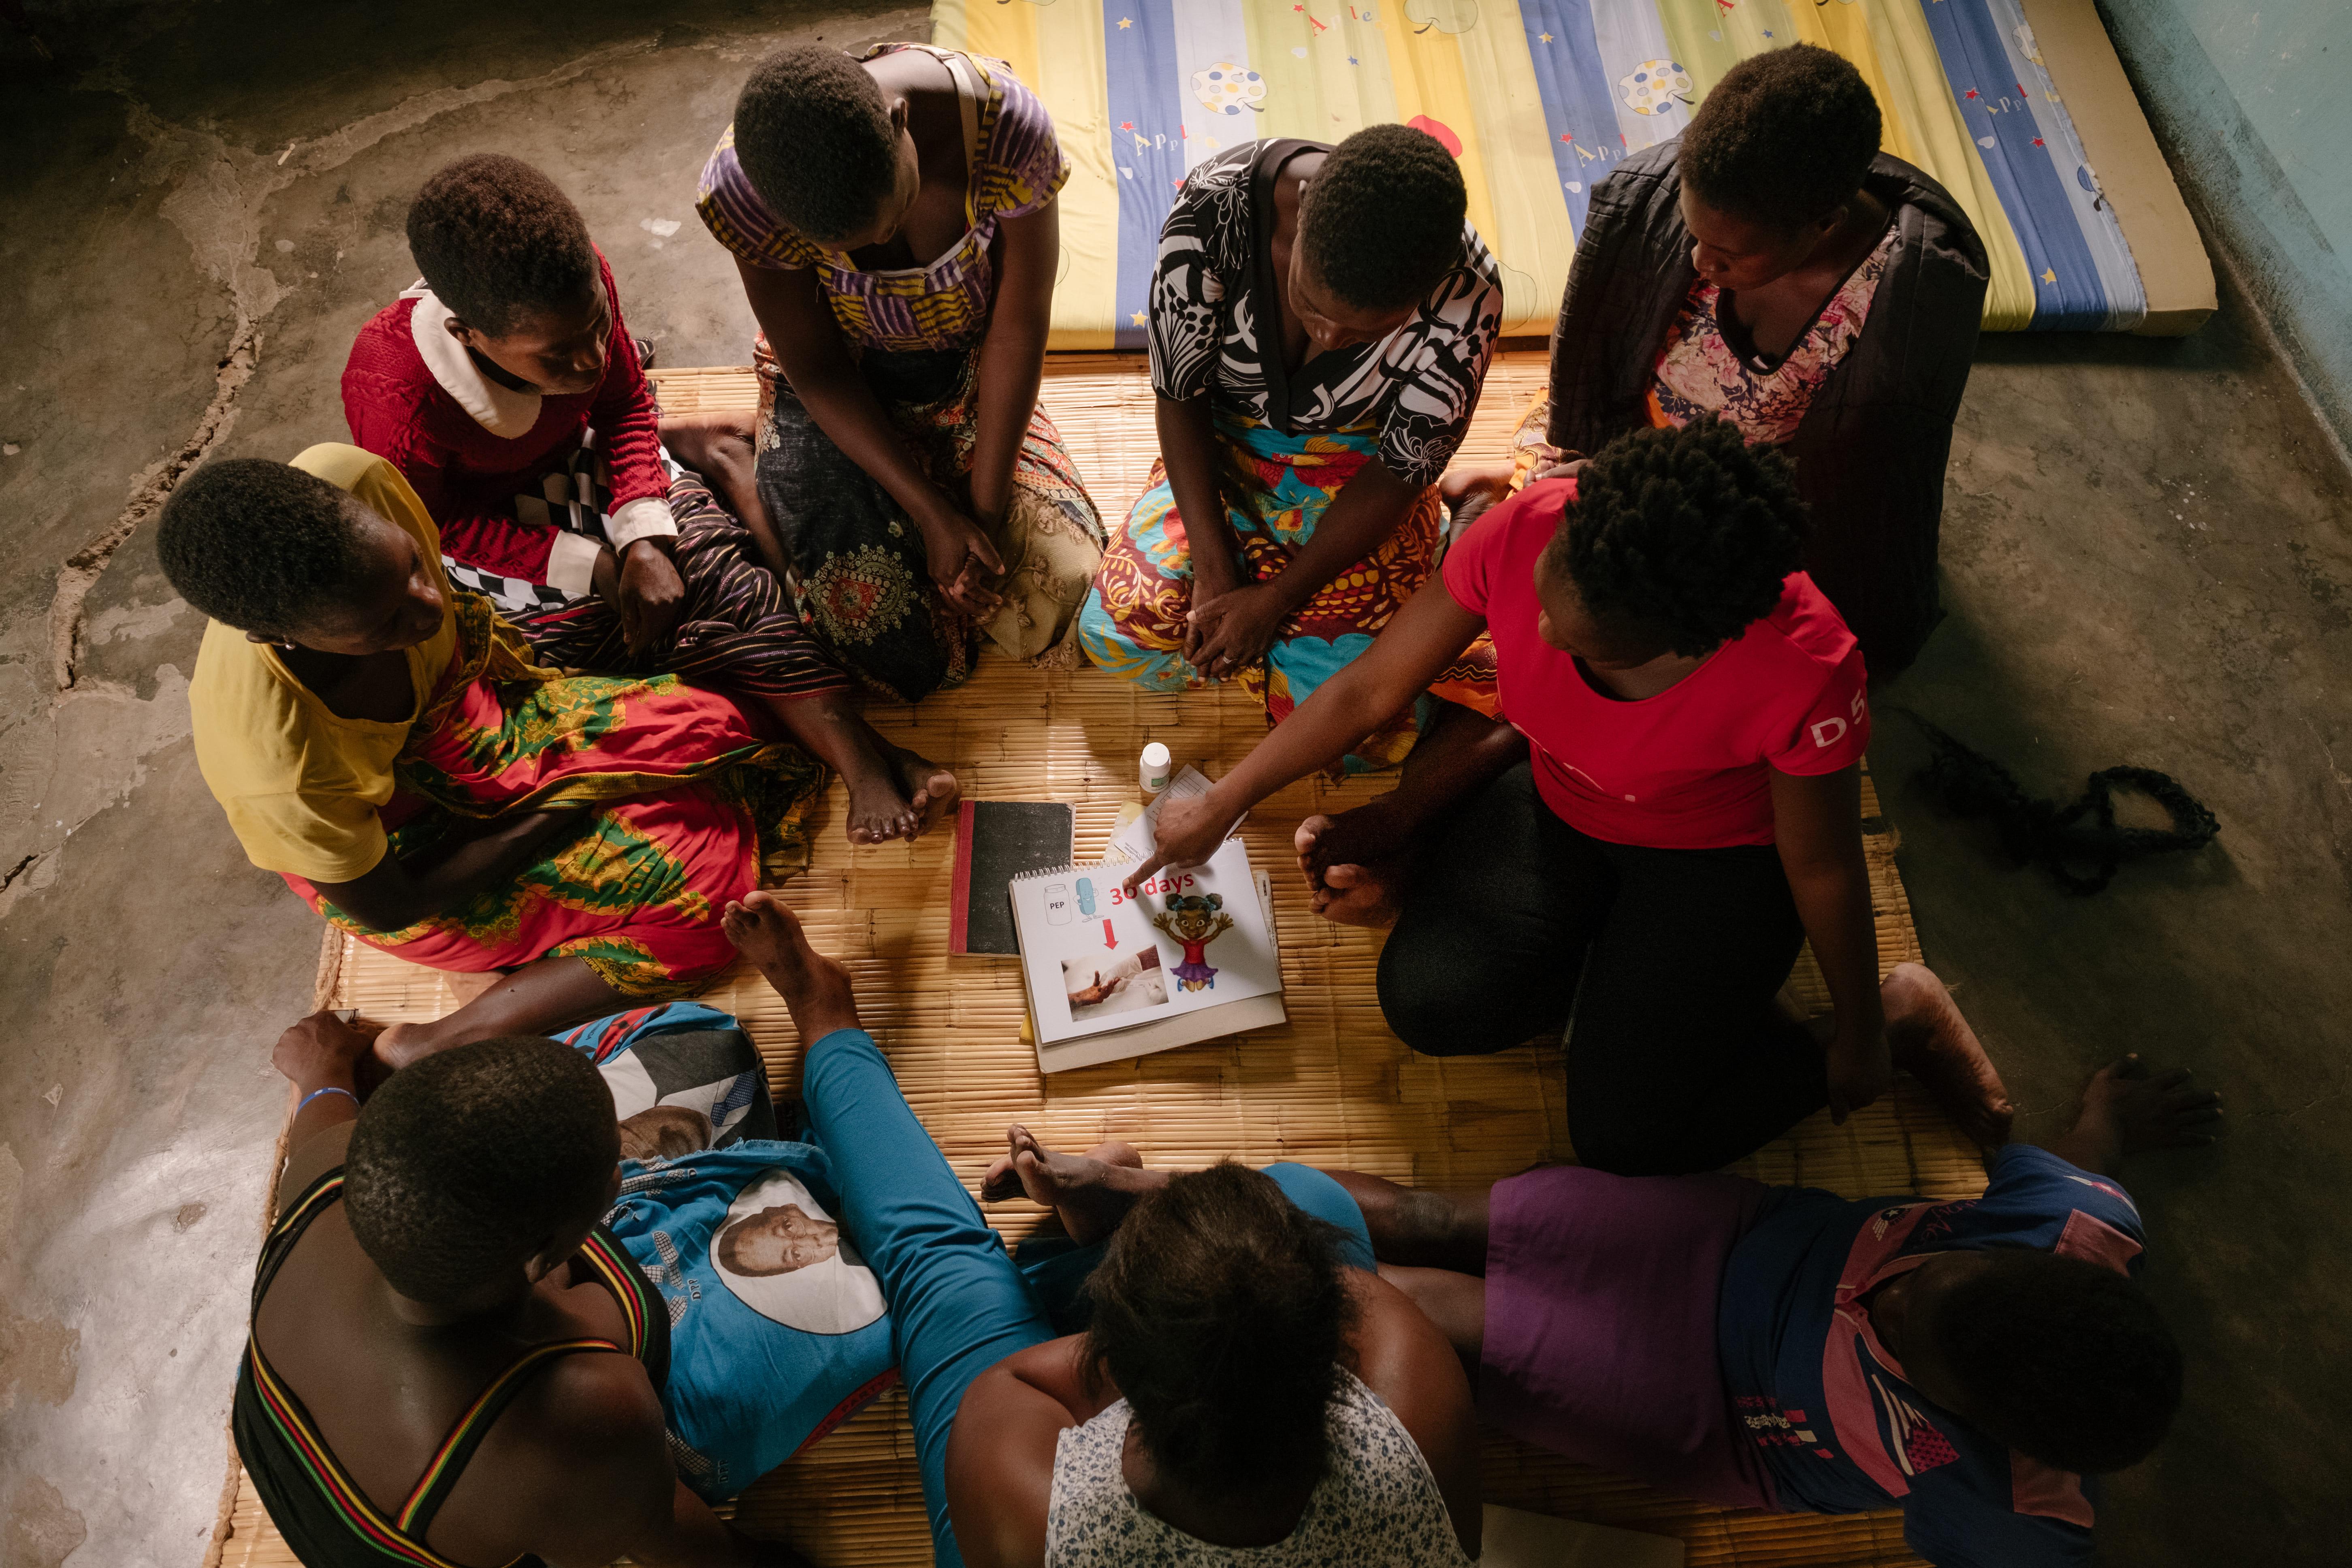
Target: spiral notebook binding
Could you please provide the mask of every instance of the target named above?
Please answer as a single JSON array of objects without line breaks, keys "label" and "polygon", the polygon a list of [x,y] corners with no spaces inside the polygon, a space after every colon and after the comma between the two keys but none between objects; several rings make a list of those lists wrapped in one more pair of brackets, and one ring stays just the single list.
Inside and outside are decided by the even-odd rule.
[{"label": "spiral notebook binding", "polygon": [[[1116,870],[1142,862],[1114,862],[1097,859],[1093,861],[1072,861],[1016,875],[1008,879],[1008,885],[1031,882],[1053,877],[1081,872]],[[1232,834],[1219,845],[1242,841],[1239,834]]]}]

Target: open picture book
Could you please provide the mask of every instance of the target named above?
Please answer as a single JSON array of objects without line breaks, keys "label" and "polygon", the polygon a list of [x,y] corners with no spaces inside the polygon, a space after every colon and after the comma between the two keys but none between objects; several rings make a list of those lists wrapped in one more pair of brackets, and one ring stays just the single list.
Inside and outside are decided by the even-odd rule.
[{"label": "open picture book", "polygon": [[[1136,858],[1048,869],[1013,878],[1009,889],[1041,1069],[1049,1072],[1136,1056],[1280,1023],[1286,1018],[1269,884],[1251,866],[1242,840],[1228,837],[1206,864],[1187,869],[1162,868],[1128,896],[1123,884]],[[1140,827],[1147,854],[1150,823],[1142,818],[1128,831]],[[1114,856],[1132,849],[1133,843],[1114,841]]]}]

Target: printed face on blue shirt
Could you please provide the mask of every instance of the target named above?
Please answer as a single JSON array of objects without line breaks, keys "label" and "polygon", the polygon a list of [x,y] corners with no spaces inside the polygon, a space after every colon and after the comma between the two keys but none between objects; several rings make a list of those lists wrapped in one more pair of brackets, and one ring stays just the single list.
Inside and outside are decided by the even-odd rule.
[{"label": "printed face on blue shirt", "polygon": [[722,1268],[742,1276],[761,1277],[789,1273],[838,1255],[840,1232],[836,1224],[812,1217],[796,1204],[784,1204],[733,1222],[721,1233],[714,1251]]}]

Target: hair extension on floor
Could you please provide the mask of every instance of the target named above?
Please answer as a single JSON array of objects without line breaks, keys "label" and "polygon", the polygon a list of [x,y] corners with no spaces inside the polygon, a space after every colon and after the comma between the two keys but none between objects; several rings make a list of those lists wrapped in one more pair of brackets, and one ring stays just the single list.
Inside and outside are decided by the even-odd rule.
[{"label": "hair extension on floor", "polygon": [[[2002,765],[1908,710],[1899,710],[1922,730],[1934,753],[1915,777],[1947,809],[1962,817],[1985,817],[1993,824],[2008,854],[2020,865],[2041,864],[2069,891],[2082,896],[2103,891],[2124,863],[2156,854],[2199,849],[2213,842],[2221,828],[2213,814],[2167,773],[2135,766],[2110,767],[2090,775],[2084,794],[2068,806],[2029,796]],[[2172,826],[2166,829],[2119,826],[2115,820],[2114,794],[2117,789],[2136,791],[2164,807]]]}]

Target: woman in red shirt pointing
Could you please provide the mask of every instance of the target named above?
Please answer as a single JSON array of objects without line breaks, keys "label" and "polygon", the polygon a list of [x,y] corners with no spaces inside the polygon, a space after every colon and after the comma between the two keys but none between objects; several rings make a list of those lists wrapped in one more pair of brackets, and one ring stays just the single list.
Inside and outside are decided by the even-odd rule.
[{"label": "woman in red shirt pointing", "polygon": [[[1403,709],[1483,631],[1492,633],[1505,728],[1476,746],[1421,748],[1396,792],[1336,819],[1312,818],[1299,831],[1300,861],[1330,919],[1395,925],[1380,962],[1379,995],[1389,1025],[1415,1049],[1436,1055],[1492,1053],[1573,1025],[1568,1058],[1570,1132],[1582,1163],[1629,1174],[1708,1170],[1748,1153],[1826,1102],[1838,1119],[1883,1094],[1895,1065],[1919,1075],[1968,1131],[1989,1144],[2004,1139],[2011,1110],[1997,1076],[1934,977],[1911,965],[1882,985],[1859,815],[1859,767],[1870,729],[1863,658],[1844,622],[1801,570],[1806,520],[1783,456],[1745,447],[1735,426],[1703,419],[1617,438],[1570,478],[1538,483],[1481,518],[1368,651],[1300,707],[1206,795],[1164,807],[1156,856],[1137,875],[1203,859],[1243,811],[1277,788],[1333,762],[1363,734]],[[1826,1041],[1779,1007],[1777,994],[1809,936],[1835,1005]]]}]

